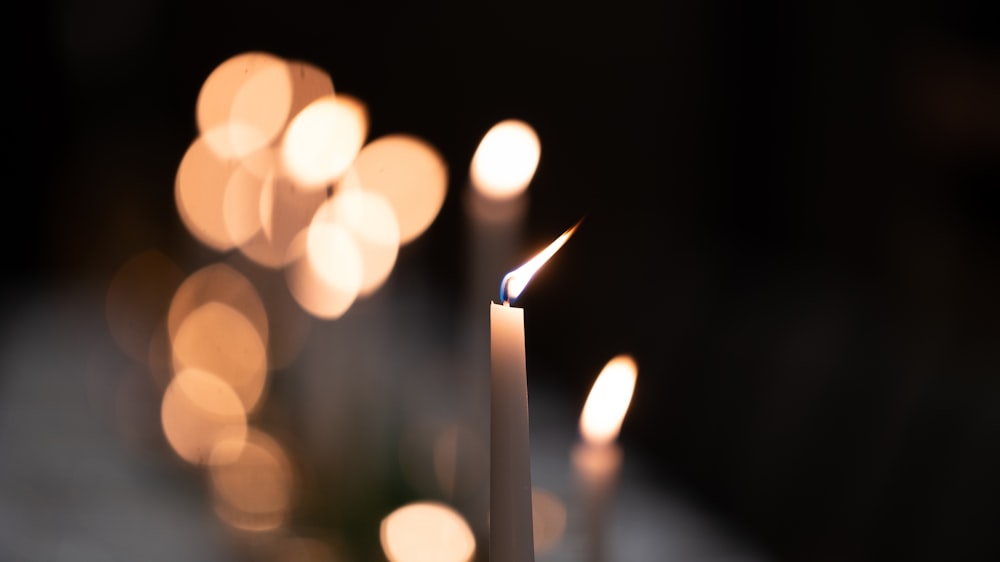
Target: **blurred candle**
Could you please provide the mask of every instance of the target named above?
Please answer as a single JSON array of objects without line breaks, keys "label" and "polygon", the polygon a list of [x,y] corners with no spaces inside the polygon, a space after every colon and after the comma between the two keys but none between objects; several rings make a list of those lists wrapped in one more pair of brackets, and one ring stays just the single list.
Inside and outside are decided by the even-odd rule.
[{"label": "blurred candle", "polygon": [[599,375],[592,388],[584,407],[580,420],[581,442],[574,447],[572,454],[572,464],[577,477],[584,513],[584,531],[587,542],[585,560],[589,562],[602,562],[615,559],[608,555],[607,527],[623,456],[621,447],[615,442],[632,397],[638,369],[633,359],[627,355],[619,355],[609,361]]},{"label": "blurred candle", "polygon": [[525,122],[514,119],[508,119],[493,126],[484,136],[473,157],[470,167],[470,176],[476,192],[493,201],[506,201],[517,197],[523,193],[532,179],[537,168],[540,156],[540,141],[534,129]]},{"label": "blurred candle", "polygon": [[532,562],[534,558],[528,407],[523,309],[510,306],[510,302],[518,298],[533,275],[561,247],[577,228],[573,226],[525,264],[507,274],[502,281],[500,291],[501,304],[491,303],[491,364],[490,433],[491,437],[490,488],[490,562]]}]

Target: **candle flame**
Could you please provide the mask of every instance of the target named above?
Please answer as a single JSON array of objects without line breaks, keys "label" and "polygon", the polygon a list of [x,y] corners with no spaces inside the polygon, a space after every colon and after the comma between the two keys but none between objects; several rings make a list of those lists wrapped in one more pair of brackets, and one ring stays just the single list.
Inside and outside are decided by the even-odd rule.
[{"label": "candle flame", "polygon": [[589,443],[600,444],[610,443],[618,436],[624,417],[632,398],[637,375],[637,365],[630,355],[618,355],[609,361],[598,376],[591,390],[583,409],[580,420],[580,431]]},{"label": "candle flame", "polygon": [[398,508],[381,521],[380,536],[382,547],[387,559],[391,562],[419,562],[432,560],[439,562],[470,562],[475,554],[475,538],[471,529],[463,516],[453,508],[443,503],[432,501],[423,501],[409,504]]},{"label": "candle flame", "polygon": [[577,222],[574,226],[567,230],[545,248],[521,266],[507,273],[502,280],[500,288],[500,300],[505,304],[511,303],[519,297],[531,279],[537,272],[566,242],[574,233],[581,222]]}]

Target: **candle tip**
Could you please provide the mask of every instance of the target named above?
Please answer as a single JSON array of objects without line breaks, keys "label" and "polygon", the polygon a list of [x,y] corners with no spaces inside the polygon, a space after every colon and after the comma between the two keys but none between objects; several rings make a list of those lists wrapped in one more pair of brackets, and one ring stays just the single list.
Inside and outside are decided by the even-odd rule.
[{"label": "candle tip", "polygon": [[580,220],[527,262],[515,269],[505,274],[500,284],[500,301],[505,304],[510,304],[518,298],[525,288],[528,282],[541,267],[546,262],[560,249],[580,225]]},{"label": "candle tip", "polygon": [[500,284],[500,302],[505,306],[509,306],[510,302],[510,298],[508,290],[508,286],[512,277],[513,272],[509,272],[504,275]]}]

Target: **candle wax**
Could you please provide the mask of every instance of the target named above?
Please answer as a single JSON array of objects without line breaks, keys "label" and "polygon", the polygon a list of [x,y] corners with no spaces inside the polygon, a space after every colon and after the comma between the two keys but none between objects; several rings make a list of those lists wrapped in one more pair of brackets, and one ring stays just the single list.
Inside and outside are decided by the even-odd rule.
[{"label": "candle wax", "polygon": [[613,559],[608,556],[608,526],[623,455],[620,446],[615,443],[598,444],[583,442],[576,444],[572,452],[572,463],[577,477],[584,519],[586,562],[605,562]]},{"label": "candle wax", "polygon": [[490,562],[534,562],[527,386],[524,337],[523,309],[492,303],[491,308],[491,389],[490,436],[491,450],[490,475]]}]

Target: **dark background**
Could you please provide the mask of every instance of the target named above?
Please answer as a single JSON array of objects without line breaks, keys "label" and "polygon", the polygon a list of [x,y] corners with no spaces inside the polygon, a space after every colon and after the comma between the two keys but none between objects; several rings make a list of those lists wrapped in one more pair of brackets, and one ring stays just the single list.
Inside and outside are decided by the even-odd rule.
[{"label": "dark background", "polygon": [[440,149],[450,165],[450,192],[438,221],[406,253],[428,259],[443,291],[462,288],[464,244],[460,193],[477,141],[494,122],[513,116],[533,124],[542,140],[542,160],[530,192],[525,254],[585,216],[581,230],[524,298],[531,361],[543,366],[531,384],[557,387],[581,404],[598,369],[612,354],[631,352],[640,366],[638,389],[620,439],[653,459],[662,473],[776,559],[793,561],[984,560],[1000,555],[1000,193],[1000,21],[980,4],[953,2],[616,2],[588,7],[507,3],[225,2],[80,0],[37,4],[8,21],[7,144],[9,179],[2,234],[6,254],[5,299],[14,302],[25,289],[104,280],[129,256],[150,246],[181,255],[197,246],[179,223],[172,199],[175,167],[195,134],[194,105],[201,83],[218,63],[242,51],[261,50],[314,63],[330,72],[338,91],[354,94],[370,106],[371,138],[390,132],[414,132]]}]

